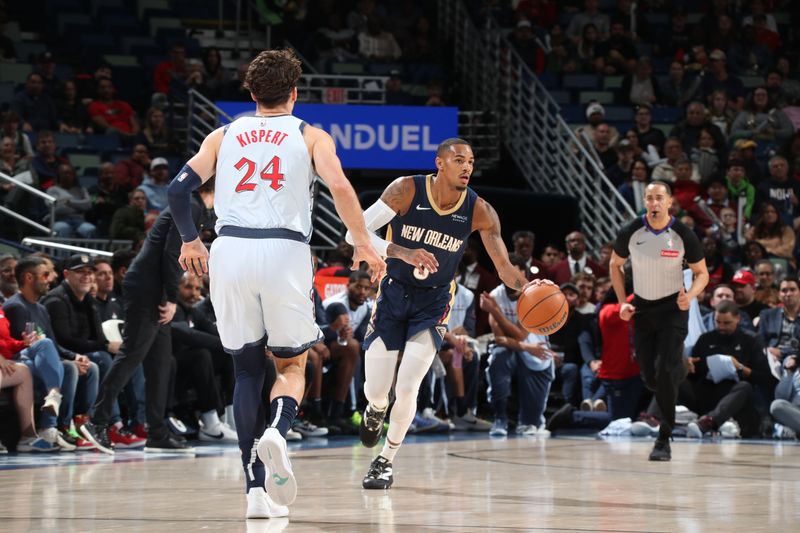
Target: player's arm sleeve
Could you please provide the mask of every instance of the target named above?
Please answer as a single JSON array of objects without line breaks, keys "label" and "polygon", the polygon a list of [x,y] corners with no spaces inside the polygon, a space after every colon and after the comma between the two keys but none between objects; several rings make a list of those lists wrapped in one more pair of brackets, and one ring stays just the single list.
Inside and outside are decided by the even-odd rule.
[{"label": "player's arm sleeve", "polygon": [[178,173],[169,185],[167,189],[169,206],[172,214],[175,225],[178,229],[182,242],[190,242],[196,239],[199,235],[197,229],[192,220],[191,195],[192,191],[202,185],[202,179],[187,163]]},{"label": "player's arm sleeve", "polygon": [[[378,253],[385,258],[387,253],[389,242],[378,236],[375,232],[390,222],[396,215],[395,211],[385,203],[382,199],[378,199],[375,203],[370,206],[364,213],[365,224],[367,228],[371,243]],[[348,230],[345,237],[346,242],[352,245],[354,243],[351,232]]]},{"label": "player's arm sleeve", "polygon": [[629,246],[631,237],[634,232],[638,228],[640,224],[636,224],[636,220],[635,222],[630,223],[623,228],[617,237],[616,241],[614,243],[614,251],[620,258],[626,258],[630,255]]}]

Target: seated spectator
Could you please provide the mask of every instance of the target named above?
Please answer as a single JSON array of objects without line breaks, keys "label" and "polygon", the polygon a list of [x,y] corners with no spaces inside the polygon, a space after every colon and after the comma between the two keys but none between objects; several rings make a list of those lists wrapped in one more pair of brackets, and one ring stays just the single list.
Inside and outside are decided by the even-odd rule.
[{"label": "seated spectator", "polygon": [[570,281],[573,275],[582,272],[590,273],[596,277],[606,276],[609,272],[592,259],[588,254],[584,234],[575,230],[567,235],[565,241],[567,253],[567,258],[556,264],[550,271],[551,279],[557,284],[562,284]]},{"label": "seated spectator", "polygon": [[[490,315],[489,322],[496,341],[490,348],[488,367],[486,373],[490,389],[489,400],[494,414],[494,420],[490,432],[491,436],[506,436],[508,432],[508,400],[511,393],[512,380],[516,380],[519,408],[516,434],[528,436],[547,436],[543,416],[554,375],[554,355],[546,337],[529,334],[519,324],[516,313],[516,303],[519,293],[501,284],[489,293],[480,294],[480,307]],[[510,262],[521,270],[525,267],[522,258],[511,253]]]},{"label": "seated spectator", "polygon": [[628,139],[624,139],[619,142],[616,152],[618,160],[605,171],[606,175],[615,187],[619,187],[623,184],[631,181],[631,176],[635,160],[633,147]]},{"label": "seated spectator", "polygon": [[223,100],[244,102],[242,101],[252,101],[249,90],[244,87],[244,82],[250,63],[249,62],[239,65],[236,72],[236,77],[223,85],[220,89],[220,94],[218,95],[218,99]]},{"label": "seated spectator", "polygon": [[[405,62],[412,63],[434,63],[438,62],[438,49],[435,43],[435,39],[432,34],[431,23],[429,18],[425,16],[418,16],[412,29],[411,34],[401,41],[405,41],[402,48],[402,56]],[[540,49],[538,53],[541,57],[541,67],[543,70],[544,62],[544,54]],[[540,69],[535,72],[541,72]]]},{"label": "seated spectator", "polygon": [[737,77],[730,74],[727,69],[726,61],[727,57],[724,51],[715,48],[708,56],[710,60],[709,68],[703,77],[700,86],[700,92],[704,100],[707,100],[710,95],[716,90],[724,90],[729,99],[730,105],[736,111],[741,110],[744,104],[745,91],[742,81]]},{"label": "seated spectator", "polygon": [[48,193],[56,199],[55,216],[55,222],[53,226],[53,231],[56,236],[70,238],[77,235],[82,238],[94,238],[96,231],[96,227],[85,220],[85,215],[92,207],[91,200],[86,189],[82,187],[76,182],[75,171],[68,163],[59,165],[58,172],[57,184],[48,189]]},{"label": "seated spectator", "polygon": [[[13,389],[12,395],[20,430],[21,437],[16,446],[16,451],[24,453],[29,452],[56,452],[60,449],[54,444],[37,435],[34,425],[33,410],[33,380],[31,374],[26,364],[15,362],[0,356],[0,389]],[[7,454],[7,449],[0,442],[0,454]]]},{"label": "seated spectator", "polygon": [[[756,279],[751,271],[742,269],[737,272],[731,279],[730,283],[734,291],[734,301],[742,312],[743,311],[750,317],[759,317],[759,313],[768,307],[754,299],[755,293]],[[759,328],[762,326],[759,322]]]},{"label": "seated spectator", "polygon": [[135,144],[132,149],[130,158],[121,160],[115,164],[115,168],[114,181],[117,188],[122,194],[126,194],[130,192],[141,185],[146,174],[151,164],[150,154],[146,145],[142,144]]},{"label": "seated spectator", "polygon": [[[456,279],[458,283],[468,288],[473,294],[476,299],[484,292],[490,292],[499,282],[497,275],[483,267],[479,262],[482,246],[476,239],[468,239],[466,243],[464,252]],[[488,315],[480,308],[476,306],[476,335],[482,335],[488,331]],[[512,242],[516,242],[515,241],[512,234]],[[533,262],[531,266],[536,266]],[[533,249],[533,243],[530,248]]]},{"label": "seated spectator", "polygon": [[595,128],[593,145],[594,151],[598,157],[598,162],[602,170],[606,171],[616,164],[618,157],[616,150],[613,149],[610,142],[611,135],[610,126],[606,123],[600,123]]},{"label": "seated spectator", "polygon": [[345,24],[341,13],[336,12],[332,12],[322,26],[318,28],[314,38],[314,43],[315,49],[320,59],[325,60],[329,59],[337,61],[353,60],[357,58],[354,45],[356,34],[352,28],[348,28]]},{"label": "seated spectator", "polygon": [[[3,136],[0,142],[0,171],[12,177],[31,170],[31,161],[27,158],[20,158],[16,153],[12,137]],[[4,199],[6,194],[14,185],[4,181],[0,185],[0,202]]]},{"label": "seated spectator", "polygon": [[114,85],[110,79],[100,79],[97,83],[97,97],[89,104],[87,109],[95,131],[102,133],[117,133],[124,139],[131,139],[140,132],[140,128],[136,115],[129,103],[114,98]]},{"label": "seated spectator", "polygon": [[86,215],[86,220],[94,224],[97,228],[100,235],[108,235],[113,217],[116,211],[125,205],[125,194],[118,190],[114,181],[115,166],[109,162],[103,162],[99,168],[99,174],[97,184],[92,185],[88,188],[88,192],[92,201],[92,209]]},{"label": "seated spectator", "polygon": [[778,33],[778,28],[776,20],[774,16],[766,11],[767,7],[765,6],[766,2],[763,0],[751,0],[749,3],[749,13],[741,18],[741,26],[746,27],[753,24],[754,19],[756,15],[764,15],[765,23],[766,28],[773,32]]},{"label": "seated spectator", "polygon": [[672,184],[672,197],[678,202],[680,206],[684,206],[686,212],[696,220],[703,214],[699,213],[694,200],[702,192],[702,188],[698,182],[692,180],[693,173],[696,172],[696,167],[689,159],[682,157],[673,165],[675,180]]},{"label": "seated spectator", "polygon": [[779,283],[779,295],[782,306],[771,308],[764,308],[759,316],[758,329],[758,334],[766,348],[768,364],[776,376],[783,376],[783,368],[789,357],[798,355],[798,347],[800,347],[800,330],[796,328],[797,317],[800,312],[800,293],[797,280],[793,278],[786,278]]},{"label": "seated spectator", "polygon": [[[683,143],[678,137],[670,137],[665,141],[664,150],[666,160],[659,164],[653,169],[652,176],[652,180],[657,181],[663,181],[669,183],[674,183],[676,179],[675,166],[679,160],[686,159],[686,155],[683,150]],[[700,182],[700,175],[695,165],[690,163],[692,165],[691,180],[699,184]]]},{"label": "seated spectator", "polygon": [[[49,397],[52,405],[42,415],[40,435],[50,442],[56,444],[63,450],[90,449],[92,445],[80,437],[72,427],[74,413],[79,417],[89,412],[97,395],[99,379],[98,366],[85,355],[76,353],[59,345],[56,339],[48,311],[40,301],[49,289],[47,281],[51,269],[42,257],[30,256],[19,260],[15,272],[20,290],[4,304],[3,311],[9,320],[11,336],[16,339],[23,339],[29,323],[33,323],[34,330],[45,338],[27,348],[29,352],[23,355],[33,362],[26,364],[45,385],[49,395],[44,399],[47,407]],[[54,350],[61,359],[61,367],[53,357]]]},{"label": "seated spectator", "polygon": [[[704,256],[709,274],[709,281],[706,287],[706,293],[711,293],[720,284],[729,282],[734,272],[730,265],[725,262],[720,247],[720,243],[713,237],[707,236],[702,238],[702,243],[704,252]],[[734,295],[731,291],[731,297]]]},{"label": "seated spectator", "polygon": [[753,16],[753,24],[755,28],[755,42],[765,46],[768,48],[774,53],[778,52],[781,47],[781,38],[779,33],[771,29],[768,25],[766,15],[762,13]]},{"label": "seated spectator", "polygon": [[417,99],[402,88],[402,84],[401,71],[398,69],[392,69],[389,73],[389,78],[386,82],[385,87],[385,97],[387,105],[414,105]]},{"label": "seated spectator", "polygon": [[179,154],[179,149],[178,142],[174,134],[168,127],[165,120],[164,112],[160,109],[155,107],[150,107],[147,111],[142,131],[136,136],[136,142],[147,146],[151,155],[158,157],[164,157]]},{"label": "seated spectator", "polygon": [[720,130],[708,121],[705,105],[701,102],[697,101],[693,101],[686,107],[686,117],[674,127],[670,133],[669,137],[676,137],[680,139],[684,150],[688,152],[699,146],[700,133],[703,128],[707,128],[708,132],[714,137],[714,143],[718,152],[724,152],[725,142],[725,138]]},{"label": "seated spectator", "polygon": [[794,355],[786,358],[783,367],[786,372],[775,390],[775,398],[771,404],[769,413],[773,416],[777,423],[781,424],[793,432],[796,439],[800,432],[800,370],[798,367],[798,357]]},{"label": "seated spectator", "polygon": [[512,240],[513,252],[523,258],[525,261],[526,279],[530,280],[547,278],[548,274],[547,266],[534,257],[535,241],[535,235],[532,231],[520,230],[512,233]]},{"label": "seated spectator", "polygon": [[352,404],[345,406],[350,391],[350,387],[361,352],[360,347],[367,330],[372,302],[369,298],[372,285],[368,274],[362,271],[357,271],[350,274],[346,290],[325,299],[322,303],[325,313],[325,321],[337,335],[333,342],[326,342],[330,358],[322,363],[334,371],[335,379],[330,399],[330,406],[326,422],[322,425],[326,426],[332,434],[356,434],[356,429],[350,421]]},{"label": "seated spectator", "polygon": [[24,89],[15,95],[11,100],[10,107],[22,121],[22,130],[26,132],[37,132],[41,130],[51,130],[58,131],[64,128],[63,122],[59,119],[53,99],[45,92],[42,76],[37,73],[33,72],[28,75]]},{"label": "seated spectator", "polygon": [[[218,335],[199,329],[195,319],[194,305],[200,302],[202,298],[200,291],[202,284],[200,278],[187,272],[180,278],[175,316],[170,324],[173,343],[173,355],[177,362],[176,389],[182,391],[192,388],[196,391],[196,408],[201,413],[199,437],[201,441],[221,442],[238,442],[236,432],[227,424],[219,419],[219,415],[225,412],[225,406],[232,404],[233,386],[233,369],[231,356],[225,353]],[[216,382],[219,373],[222,384],[227,385],[222,391]]]},{"label": "seated spectator", "polygon": [[721,90],[714,90],[710,96],[710,106],[708,110],[708,121],[719,129],[726,140],[730,134],[732,125],[735,118],[735,114],[728,104],[728,98],[725,92]]},{"label": "seated spectator", "polygon": [[666,137],[660,129],[652,127],[652,106],[648,104],[642,104],[635,107],[635,126],[634,131],[638,139],[638,144],[644,152],[650,152],[650,146],[653,146],[657,154],[662,154]]},{"label": "seated spectator", "polygon": [[755,224],[744,232],[745,239],[755,241],[764,246],[770,256],[785,259],[792,267],[796,266],[794,255],[795,243],[796,238],[793,229],[782,221],[777,208],[772,202],[764,202],[755,220]]},{"label": "seated spectator", "polygon": [[584,314],[577,311],[582,297],[580,289],[572,282],[561,284],[560,288],[566,298],[568,306],[568,318],[563,327],[548,337],[550,349],[556,354],[555,364],[556,368],[556,374],[561,378],[561,393],[566,401],[576,406],[585,398],[591,400],[590,382],[594,379],[594,374],[586,368],[587,364],[595,358],[595,352],[593,348],[585,343],[583,335],[588,332],[589,319]]},{"label": "seated spectator", "polygon": [[678,61],[673,61],[670,65],[668,78],[663,81],[660,87],[661,97],[660,103],[675,107],[683,107],[695,98],[698,92],[700,79],[699,77],[690,79],[686,76],[684,63]]},{"label": "seated spectator", "polygon": [[605,40],[609,35],[609,20],[608,16],[600,12],[598,6],[598,0],[584,0],[584,11],[575,14],[570,21],[566,31],[567,36],[577,44],[581,37],[586,26],[592,24],[595,28],[597,32],[599,40]]},{"label": "seated spectator", "polygon": [[[792,99],[785,89],[783,82],[783,76],[777,69],[773,69],[768,71],[765,78],[765,87],[768,93],[768,100],[772,102],[776,108],[784,108],[789,102]],[[790,117],[790,122],[792,121]]]},{"label": "seated spectator", "polygon": [[555,2],[548,0],[521,0],[517,5],[515,11],[515,15],[517,19],[526,19],[539,26],[545,28],[551,27],[558,22],[558,8]]},{"label": "seated spectator", "polygon": [[15,275],[15,268],[17,263],[17,259],[13,254],[4,253],[0,255],[0,305],[1,305],[18,291],[18,286]]},{"label": "seated spectator", "polygon": [[545,61],[545,57],[544,52],[538,44],[530,21],[524,19],[517,22],[515,29],[508,38],[509,42],[520,56],[522,60],[533,72],[538,74],[544,71]]},{"label": "seated spectator", "polygon": [[568,39],[560,25],[556,24],[550,27],[549,40],[550,50],[546,57],[546,71],[555,73],[566,72],[575,72],[578,68],[577,59],[577,52],[574,44]]},{"label": "seated spectator", "polygon": [[577,63],[577,72],[592,73],[597,72],[602,65],[599,55],[600,47],[600,41],[597,28],[594,24],[590,23],[584,26],[581,32],[581,36],[575,44],[575,55]]},{"label": "seated spectator", "polygon": [[154,211],[160,213],[168,206],[167,195],[167,188],[170,179],[169,172],[169,163],[164,157],[158,157],[153,159],[150,165],[150,173],[139,188],[144,191],[147,197],[147,211]]},{"label": "seated spectator", "polygon": [[[759,337],[738,327],[740,320],[740,310],[732,301],[721,301],[715,309],[715,330],[701,334],[692,349],[689,361],[689,373],[688,377],[690,396],[688,407],[701,415],[697,422],[690,422],[687,427],[688,437],[700,438],[709,433],[719,431],[720,427],[732,417],[738,422],[743,438],[757,435],[760,429],[760,416],[755,407],[755,389],[772,387],[772,379],[766,359],[763,354],[763,344]],[[707,357],[721,355],[729,357],[737,375],[718,380],[711,378]]]},{"label": "seated spectator", "polygon": [[212,46],[204,49],[202,57],[203,73],[205,84],[210,93],[212,99],[216,97],[223,86],[230,81],[231,77],[230,72],[223,67],[221,55],[219,49]]},{"label": "seated spectator", "polygon": [[725,180],[731,205],[738,214],[738,206],[741,201],[745,203],[743,212],[745,220],[750,220],[756,199],[756,189],[750,182],[745,173],[745,168],[742,161],[738,159],[730,158],[727,164],[727,170],[725,176]]},{"label": "seated spectator", "polygon": [[728,51],[728,62],[732,72],[738,75],[763,75],[765,71],[775,65],[773,54],[769,47],[757,40],[757,29],[752,25],[747,25],[743,27],[739,37],[736,42],[732,45]]},{"label": "seated spectator", "polygon": [[[584,142],[584,134],[588,138],[589,142],[593,143],[595,138],[595,133],[597,126],[604,122],[605,110],[603,106],[596,102],[592,102],[587,105],[586,114],[588,124],[583,126],[578,127],[575,131],[575,135],[577,136],[579,141]],[[609,125],[609,137],[608,141],[609,145],[613,147],[617,145],[620,136],[618,130],[613,126]]]},{"label": "seated spectator", "polygon": [[742,163],[745,169],[745,174],[753,185],[758,186],[765,178],[764,174],[761,169],[762,165],[756,158],[756,149],[757,145],[755,141],[748,139],[739,139],[734,144],[734,150],[731,154],[731,158],[739,159]]},{"label": "seated spectator", "polygon": [[739,39],[739,33],[735,27],[732,17],[726,13],[722,13],[716,16],[714,27],[711,28],[706,40],[706,45],[708,49],[729,50]]},{"label": "seated spectator", "polygon": [[[597,47],[597,70],[607,75],[622,75],[631,73],[637,68],[636,51],[632,41],[625,34],[625,26],[621,21],[616,21],[611,24],[610,36]],[[627,86],[623,83],[623,95],[627,96],[634,103],[654,103],[654,94],[656,90],[654,80],[651,76],[652,72],[652,67],[648,58],[641,59],[635,78],[629,81]]]},{"label": "seated spectator", "polygon": [[20,118],[18,114],[11,109],[5,113],[2,123],[2,135],[11,138],[14,144],[15,155],[19,158],[31,158],[34,154],[32,144],[28,135],[20,127]]},{"label": "seated spectator", "polygon": [[772,202],[784,224],[792,228],[794,221],[794,215],[800,202],[800,183],[789,179],[788,166],[786,159],[781,156],[774,156],[769,160],[768,167],[770,177],[757,186],[757,203]]},{"label": "seated spectator", "polygon": [[720,155],[721,147],[716,144],[717,140],[715,136],[718,130],[714,125],[706,125],[701,128],[698,139],[697,146],[691,148],[691,160],[697,168],[701,179],[701,183],[708,185],[711,179],[718,174],[720,165]]},{"label": "seated spectator", "polygon": [[[621,144],[622,140],[627,141],[627,146],[629,146],[631,150],[634,159],[640,159],[650,155],[645,153],[640,144],[640,142],[635,128],[627,130],[618,144]],[[655,151],[655,148],[652,149]]]},{"label": "seated spectator", "polygon": [[34,185],[38,186],[41,190],[47,190],[55,184],[57,177],[59,165],[68,163],[67,159],[57,155],[57,148],[53,133],[48,130],[44,130],[39,132],[37,139],[37,151],[35,157],[31,160],[31,165],[35,174]]},{"label": "seated spectator", "polygon": [[183,83],[188,73],[186,58],[186,49],[184,45],[180,43],[174,43],[169,50],[169,59],[162,61],[156,65],[153,75],[153,90],[157,93],[167,94],[171,92],[173,82]]},{"label": "seated spectator", "polygon": [[75,77],[76,86],[79,100],[84,104],[88,106],[91,101],[97,98],[97,85],[100,79],[106,79],[113,80],[113,75],[111,65],[104,61],[100,61],[93,69],[93,71],[79,72]]},{"label": "seated spectator", "polygon": [[147,207],[147,197],[145,192],[140,187],[132,191],[129,195],[129,204],[116,210],[113,216],[110,227],[110,235],[112,239],[117,239],[132,240],[136,242],[143,240],[146,234],[145,221],[145,211]]},{"label": "seated spectator", "polygon": [[564,259],[564,253],[559,249],[551,244],[549,244],[544,247],[540,256],[540,261],[550,270],[557,264]]},{"label": "seated spectator", "polygon": [[594,301],[595,277],[591,274],[585,272],[581,272],[574,274],[570,282],[578,289],[578,300],[576,304],[575,311],[584,315],[594,315],[596,310],[596,302]]},{"label": "seated spectator", "polygon": [[[119,340],[110,341],[105,336],[94,300],[89,293],[94,280],[95,264],[87,255],[78,254],[70,257],[66,262],[63,273],[64,281],[45,295],[41,301],[49,313],[56,342],[66,349],[85,354],[99,368],[99,380],[103,379],[110,369],[112,362],[112,355],[119,351],[121,344]],[[114,400],[111,417],[112,429],[110,435],[113,443],[120,448],[139,448],[144,446],[145,440],[134,435],[124,428],[120,417],[119,404]]]},{"label": "seated spectator", "polygon": [[383,26],[383,21],[378,17],[373,15],[369,17],[366,27],[358,33],[358,52],[361,57],[369,60],[380,61],[390,61],[397,60],[401,57],[402,52],[393,34],[385,30]]},{"label": "seated spectator", "polygon": [[[734,301],[734,292],[730,285],[723,283],[718,283],[711,292],[711,297],[708,302],[711,309],[702,316],[704,331],[713,331],[716,327],[714,312],[720,302],[725,301]],[[756,332],[750,316],[745,311],[740,309],[738,327],[747,331]]]},{"label": "seated spectator", "polygon": [[53,55],[50,51],[46,51],[38,55],[34,71],[42,77],[43,87],[44,92],[50,96],[54,101],[63,93],[64,87],[64,82],[60,79],[56,73],[56,63]]},{"label": "seated spectator", "polygon": [[779,293],[777,285],[775,282],[775,267],[770,260],[766,259],[757,262],[754,270],[757,280],[755,299],[773,308],[773,303],[779,303]]},{"label": "seated spectator", "polygon": [[634,211],[638,213],[644,208],[643,200],[644,196],[644,189],[649,180],[649,170],[647,164],[644,160],[638,159],[632,163],[631,172],[629,178],[617,188],[618,190]]},{"label": "seated spectator", "polygon": [[660,57],[676,57],[676,62],[682,65],[682,63],[678,58],[690,49],[692,27],[688,22],[687,14],[685,9],[679,7],[672,10],[669,26],[663,29],[654,43],[656,55]]},{"label": "seated spectator", "polygon": [[90,133],[93,131],[86,106],[83,102],[78,99],[75,81],[69,80],[64,83],[63,90],[56,99],[56,107],[58,115],[64,124],[62,131],[75,134]]},{"label": "seated spectator", "polygon": [[744,110],[738,114],[731,127],[731,139],[753,139],[758,145],[757,151],[761,153],[771,148],[776,148],[781,144],[787,141],[794,134],[794,128],[790,120],[782,110],[775,108],[774,103],[770,102],[769,95],[765,87],[760,87],[754,90]]}]

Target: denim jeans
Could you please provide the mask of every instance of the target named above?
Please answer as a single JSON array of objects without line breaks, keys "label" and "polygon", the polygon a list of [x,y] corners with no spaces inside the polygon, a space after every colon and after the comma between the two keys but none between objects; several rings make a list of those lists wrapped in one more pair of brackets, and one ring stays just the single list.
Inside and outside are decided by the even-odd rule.
[{"label": "denim jeans", "polygon": [[576,427],[599,429],[605,428],[611,421],[622,418],[635,418],[636,410],[644,385],[639,375],[621,380],[602,380],[602,387],[606,392],[607,412],[574,411],[572,415],[573,423]]},{"label": "denim jeans", "polygon": [[523,355],[500,347],[494,347],[491,352],[486,374],[489,385],[488,396],[494,410],[496,419],[506,420],[507,416],[506,409],[508,399],[511,393],[512,379],[516,379],[519,398],[518,424],[539,426],[544,423],[544,413],[551,384],[554,378],[553,366],[541,371],[534,371],[529,369],[522,360]]},{"label": "denim jeans", "polygon": [[98,394],[99,378],[99,369],[96,363],[90,363],[88,371],[83,375],[79,375],[78,366],[72,361],[64,361],[64,378],[62,388],[62,401],[59,416],[59,426],[64,427],[69,426],[74,414],[88,414],[94,403]]},{"label": "denim jeans", "polygon": [[[85,354],[90,360],[98,366],[100,380],[104,379],[110,368],[112,363],[112,358],[111,354],[105,351],[98,351]],[[115,399],[112,406],[110,422],[112,425],[121,420],[120,415],[119,404],[117,400]],[[95,403],[93,399],[92,404]]]},{"label": "denim jeans", "polygon": [[[63,402],[66,395],[63,389],[64,366],[52,341],[46,338],[38,341],[21,351],[18,357],[29,369],[34,379],[34,384],[36,391],[37,397],[42,397],[54,388],[61,390]],[[44,429],[56,426],[57,416],[41,413],[39,427]]]},{"label": "denim jeans", "polygon": [[96,227],[91,223],[78,219],[67,219],[63,220],[57,221],[53,224],[53,232],[58,237],[65,237],[69,238],[77,236],[81,238],[94,238],[96,234]]},{"label": "denim jeans", "polygon": [[562,394],[566,402],[576,406],[580,403],[578,384],[579,376],[579,366],[573,363],[564,363],[559,370],[561,374],[562,382]]}]

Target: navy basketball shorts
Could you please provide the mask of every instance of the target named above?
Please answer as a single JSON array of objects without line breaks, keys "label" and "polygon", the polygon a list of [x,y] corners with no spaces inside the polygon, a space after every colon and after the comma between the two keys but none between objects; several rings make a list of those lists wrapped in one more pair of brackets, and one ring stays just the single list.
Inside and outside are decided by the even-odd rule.
[{"label": "navy basketball shorts", "polygon": [[436,287],[417,287],[403,284],[385,275],[380,284],[378,295],[374,304],[363,347],[366,351],[374,340],[380,337],[388,350],[403,350],[407,340],[422,331],[430,330],[437,351],[441,348],[455,294],[455,283]]}]

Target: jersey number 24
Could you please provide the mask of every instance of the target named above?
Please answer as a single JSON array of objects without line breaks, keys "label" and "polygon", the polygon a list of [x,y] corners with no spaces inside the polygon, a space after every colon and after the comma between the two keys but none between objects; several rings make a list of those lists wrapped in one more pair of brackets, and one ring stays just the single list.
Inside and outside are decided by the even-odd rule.
[{"label": "jersey number 24", "polygon": [[[280,191],[283,187],[284,174],[280,173],[280,166],[281,162],[279,156],[274,156],[260,172],[260,179],[271,181],[270,186],[274,191]],[[235,192],[253,191],[257,184],[249,182],[256,171],[256,162],[243,157],[233,166],[240,171],[244,168],[245,174],[236,187]]]}]

